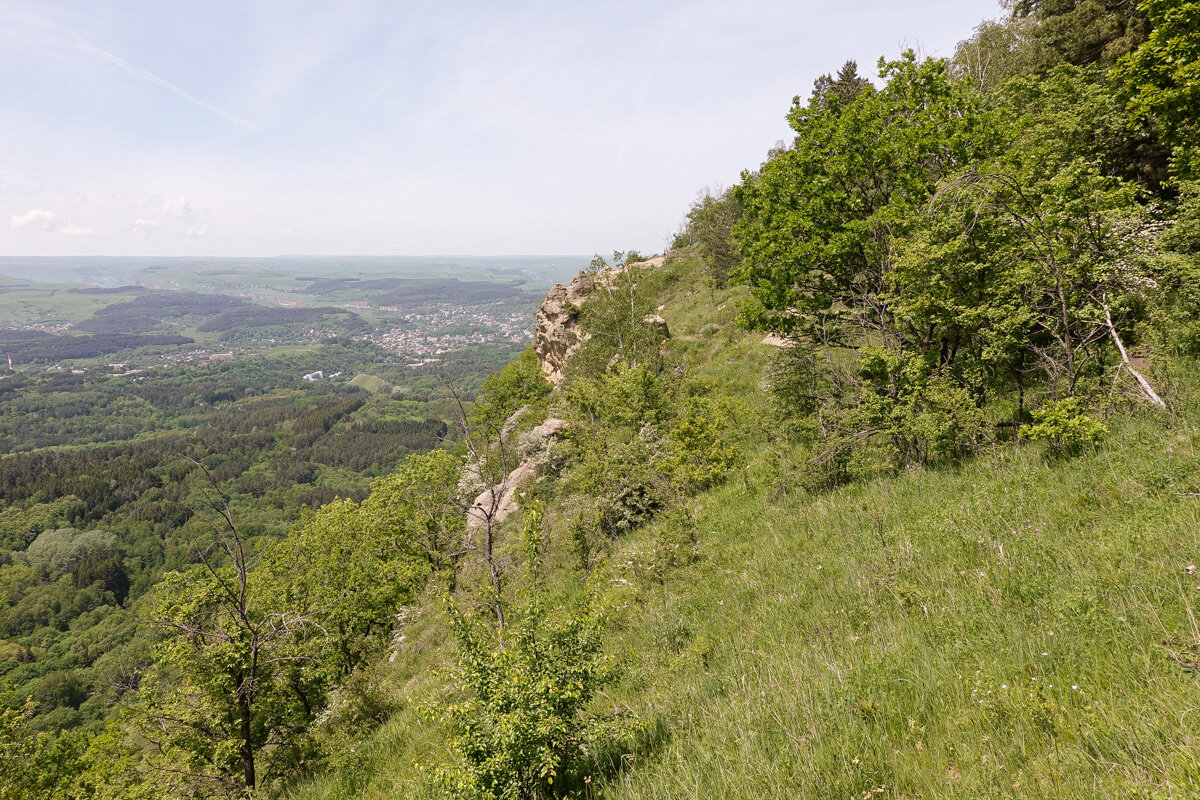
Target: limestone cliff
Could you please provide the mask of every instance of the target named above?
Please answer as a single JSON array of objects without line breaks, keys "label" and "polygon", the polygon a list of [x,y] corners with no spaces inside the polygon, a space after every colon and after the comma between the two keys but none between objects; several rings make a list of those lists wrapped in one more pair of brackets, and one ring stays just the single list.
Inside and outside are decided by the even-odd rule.
[{"label": "limestone cliff", "polygon": [[548,293],[536,315],[534,346],[540,367],[550,381],[557,384],[563,378],[563,368],[568,359],[578,348],[584,340],[578,330],[578,319],[581,306],[595,289],[596,283],[594,278],[581,270],[568,285],[556,284]]},{"label": "limestone cliff", "polygon": [[[557,385],[562,379],[566,362],[585,340],[578,328],[580,308],[597,287],[605,285],[620,271],[607,270],[593,275],[580,271],[568,285],[556,284],[548,293],[537,312],[534,340],[534,347],[540,367],[549,380]],[[627,265],[624,269],[639,268],[656,268],[664,263],[664,257],[659,256],[645,261]],[[656,320],[646,320],[656,325],[660,323],[665,334],[665,322],[656,316]]]}]

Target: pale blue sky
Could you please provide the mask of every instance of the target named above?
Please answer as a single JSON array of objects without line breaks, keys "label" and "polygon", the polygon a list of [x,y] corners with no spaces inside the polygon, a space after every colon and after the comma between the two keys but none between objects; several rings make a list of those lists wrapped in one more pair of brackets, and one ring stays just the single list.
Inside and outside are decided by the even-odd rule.
[{"label": "pale blue sky", "polygon": [[0,1],[0,255],[529,254],[659,250],[702,186],[731,184],[789,132],[784,117],[794,95],[808,96],[814,78],[853,57],[869,75],[880,55],[894,56],[906,46],[943,57],[983,19],[1001,15],[997,0],[656,2],[517,0],[513,2],[166,0]]}]

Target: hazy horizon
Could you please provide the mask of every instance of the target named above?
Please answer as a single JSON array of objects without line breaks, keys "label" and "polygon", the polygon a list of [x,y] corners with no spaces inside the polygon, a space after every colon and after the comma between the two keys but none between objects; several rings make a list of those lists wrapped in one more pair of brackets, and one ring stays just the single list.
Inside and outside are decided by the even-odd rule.
[{"label": "hazy horizon", "polygon": [[270,256],[0,256],[0,277],[37,283],[83,283],[112,286],[145,278],[156,265],[167,265],[174,269],[202,270],[204,266],[219,265],[224,270],[237,273],[271,272],[277,274],[298,275],[304,272],[317,272],[327,276],[353,274],[385,274],[392,277],[439,277],[450,279],[476,277],[480,270],[490,273],[512,272],[535,276],[548,280],[564,280],[589,263],[593,256],[570,254],[459,255],[447,254],[425,255],[318,255],[283,254]]}]

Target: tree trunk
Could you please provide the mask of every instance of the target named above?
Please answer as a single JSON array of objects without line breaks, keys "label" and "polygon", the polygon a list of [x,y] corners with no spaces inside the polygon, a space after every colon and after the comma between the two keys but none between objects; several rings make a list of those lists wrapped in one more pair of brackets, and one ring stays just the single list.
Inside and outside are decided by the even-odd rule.
[{"label": "tree trunk", "polygon": [[252,739],[251,711],[248,703],[244,699],[241,703],[241,757],[243,769],[243,779],[246,789],[251,792],[256,788],[255,757]]}]

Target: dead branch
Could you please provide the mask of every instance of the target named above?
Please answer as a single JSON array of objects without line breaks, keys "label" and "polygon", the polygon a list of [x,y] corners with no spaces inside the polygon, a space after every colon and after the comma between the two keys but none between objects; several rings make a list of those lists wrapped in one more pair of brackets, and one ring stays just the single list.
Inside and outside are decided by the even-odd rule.
[{"label": "dead branch", "polygon": [[1120,337],[1112,320],[1110,310],[1106,302],[1104,305],[1105,321],[1108,331],[1117,347],[1122,360],[1122,365],[1136,380],[1146,398],[1164,410],[1167,408],[1166,404],[1156,392],[1146,378],[1137,370],[1133,367]]}]

